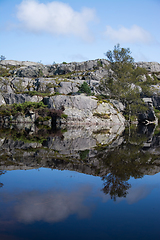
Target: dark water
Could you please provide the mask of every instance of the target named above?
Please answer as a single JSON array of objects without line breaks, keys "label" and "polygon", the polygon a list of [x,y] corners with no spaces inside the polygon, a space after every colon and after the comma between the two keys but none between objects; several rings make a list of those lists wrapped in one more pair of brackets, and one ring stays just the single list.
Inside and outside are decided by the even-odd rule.
[{"label": "dark water", "polygon": [[[49,239],[124,239],[153,239],[157,240],[160,239],[160,176],[159,133],[154,126],[145,126],[131,129],[126,129],[117,136],[113,137],[113,131],[108,134],[107,130],[103,130],[95,132],[87,130],[71,130],[56,134],[50,133],[40,142],[35,133],[32,139],[25,135],[26,139],[30,138],[30,141],[24,141],[24,132],[18,132],[18,136],[9,129],[1,131],[1,136],[0,140],[1,144],[0,150],[1,162],[0,183],[0,239],[14,240],[29,239],[36,239],[40,240]],[[104,144],[105,138],[112,139],[111,143]],[[97,139],[103,141],[102,145]],[[96,139],[96,145],[94,145],[94,139]],[[91,146],[89,150],[88,144]]]}]

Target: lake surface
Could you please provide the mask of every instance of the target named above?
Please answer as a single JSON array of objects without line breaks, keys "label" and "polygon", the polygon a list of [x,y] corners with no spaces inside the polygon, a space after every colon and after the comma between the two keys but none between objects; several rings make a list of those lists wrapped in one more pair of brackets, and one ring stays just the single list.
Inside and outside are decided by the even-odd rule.
[{"label": "lake surface", "polygon": [[[15,240],[36,239],[40,240],[49,239],[105,239],[109,240],[120,239],[146,239],[160,239],[160,172],[159,133],[154,126],[143,126],[135,128],[126,129],[116,136],[110,129],[105,129],[94,131],[90,129],[71,129],[56,133],[46,132],[47,136],[41,133],[40,137],[34,132],[32,139],[30,131],[26,136],[26,130],[17,130],[14,132],[12,128],[5,129],[1,129],[0,148],[1,163],[0,180],[0,239]],[[24,136],[28,140],[24,141]]]}]

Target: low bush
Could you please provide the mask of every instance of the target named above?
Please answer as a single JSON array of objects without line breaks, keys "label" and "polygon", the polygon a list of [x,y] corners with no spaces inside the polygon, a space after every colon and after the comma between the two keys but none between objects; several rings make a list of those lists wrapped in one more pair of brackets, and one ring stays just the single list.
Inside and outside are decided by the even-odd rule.
[{"label": "low bush", "polygon": [[35,102],[23,102],[25,103],[17,104],[16,103],[9,105],[4,106],[6,105],[4,105],[0,106],[0,115],[5,116],[12,116],[10,115],[14,116],[21,113],[21,114],[25,114],[30,110],[34,110],[47,108],[47,106],[42,102],[37,103]]},{"label": "low bush", "polygon": [[89,84],[88,86],[87,82],[83,82],[81,86],[80,87],[78,92],[81,93],[87,93],[85,94],[89,95],[91,94],[91,90]]}]

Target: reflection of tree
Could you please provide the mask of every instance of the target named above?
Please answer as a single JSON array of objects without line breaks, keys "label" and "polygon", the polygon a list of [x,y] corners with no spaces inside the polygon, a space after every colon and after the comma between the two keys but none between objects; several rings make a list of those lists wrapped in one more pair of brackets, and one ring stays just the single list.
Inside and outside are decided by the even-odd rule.
[{"label": "reflection of tree", "polygon": [[111,198],[112,199],[116,200],[117,197],[126,197],[127,191],[131,186],[127,181],[132,177],[137,178],[142,178],[145,174],[146,171],[155,165],[153,163],[156,157],[148,152],[143,152],[143,142],[147,140],[147,136],[143,134],[141,135],[137,133],[135,128],[130,128],[131,131],[129,135],[127,129],[126,129],[124,137],[125,139],[124,143],[110,151],[103,151],[99,153],[99,157],[103,162],[105,168],[111,173],[106,176],[103,176],[102,180],[104,181],[104,185],[103,192],[106,194],[110,194]]},{"label": "reflection of tree", "polygon": [[[6,171],[0,170],[0,177],[1,175],[6,173]],[[3,187],[5,185],[2,183],[0,183],[0,187]]]},{"label": "reflection of tree", "polygon": [[110,194],[112,200],[113,198],[114,200],[115,201],[116,201],[116,197],[126,197],[127,193],[127,191],[131,186],[127,181],[123,181],[122,179],[117,176],[112,174],[113,173],[111,173],[101,179],[104,181],[105,181],[104,184],[103,192],[106,194]]}]

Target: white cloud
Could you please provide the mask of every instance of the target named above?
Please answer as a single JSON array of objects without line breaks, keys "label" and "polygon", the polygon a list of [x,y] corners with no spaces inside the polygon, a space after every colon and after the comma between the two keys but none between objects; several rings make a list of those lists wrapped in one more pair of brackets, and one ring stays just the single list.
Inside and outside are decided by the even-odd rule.
[{"label": "white cloud", "polygon": [[122,26],[122,27],[117,30],[114,30],[111,26],[107,26],[106,28],[105,35],[107,38],[121,43],[121,42],[132,43],[148,43],[152,41],[152,37],[151,34],[142,28],[136,25],[134,25],[129,29],[128,29]]},{"label": "white cloud", "polygon": [[72,34],[76,36],[80,37],[86,40],[91,40],[92,38],[87,24],[92,21],[96,19],[95,13],[93,9],[83,8],[81,12],[74,11],[69,5],[64,3],[55,1],[48,3],[44,4],[34,0],[23,0],[17,7],[17,17],[20,22],[23,29],[37,33],[45,32],[50,33],[56,35],[67,35]]}]

